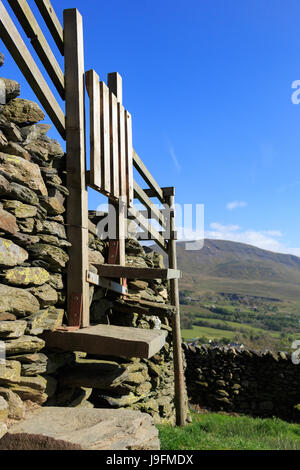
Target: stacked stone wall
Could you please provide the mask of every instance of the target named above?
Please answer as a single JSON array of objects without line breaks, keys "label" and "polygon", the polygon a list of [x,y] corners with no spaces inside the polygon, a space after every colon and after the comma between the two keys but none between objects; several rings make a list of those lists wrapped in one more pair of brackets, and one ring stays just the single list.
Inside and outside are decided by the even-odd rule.
[{"label": "stacked stone wall", "polygon": [[270,417],[274,416],[289,421],[300,422],[300,365],[293,362],[291,355],[283,352],[259,351],[245,349],[239,350],[235,348],[211,347],[207,345],[190,345],[184,344],[184,350],[187,363],[186,374],[186,382],[188,394],[191,403],[210,410],[234,412],[262,417]]}]

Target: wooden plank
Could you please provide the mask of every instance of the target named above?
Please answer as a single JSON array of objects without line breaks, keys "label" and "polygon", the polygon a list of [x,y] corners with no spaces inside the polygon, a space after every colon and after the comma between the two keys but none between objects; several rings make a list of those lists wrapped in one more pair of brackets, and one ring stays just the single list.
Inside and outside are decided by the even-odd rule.
[{"label": "wooden plank", "polygon": [[[178,279],[175,278],[170,280],[170,284],[171,304],[176,307],[176,314],[172,317],[173,351],[175,393],[176,423],[179,426],[185,426],[186,422],[185,389],[185,382],[184,377],[182,343],[180,321],[180,305],[179,296]],[[177,270],[176,241],[171,239],[168,246],[169,268]],[[171,232],[175,232],[175,201],[174,196],[169,196],[167,200],[170,208],[171,206],[170,228]]]},{"label": "wooden plank", "polygon": [[125,129],[125,112],[124,108],[121,103],[118,103],[118,129],[119,135],[118,133],[119,151],[119,173],[120,195],[126,198],[127,194],[127,190],[126,169],[126,152]]},{"label": "wooden plank", "polygon": [[[171,196],[175,196],[175,188],[173,187],[161,187],[164,197]],[[149,198],[153,197],[157,197],[157,192],[150,188],[145,188],[147,189],[143,189],[143,190],[147,195]]]},{"label": "wooden plank", "polygon": [[60,349],[64,351],[79,351],[86,352],[90,354],[129,357],[127,358],[135,357],[148,359],[158,352],[165,345],[166,332],[158,329],[146,330],[139,328],[134,328],[100,324],[75,331],[62,331],[46,332],[41,336],[46,342],[47,347]]},{"label": "wooden plank", "polygon": [[148,221],[135,207],[129,207],[128,209],[128,213],[130,217],[132,217],[139,226],[148,233],[148,239],[153,240],[165,251],[167,252],[168,248],[166,243],[164,239],[160,234]]},{"label": "wooden plank", "polygon": [[31,43],[56,88],[62,99],[65,99],[64,75],[45,37],[26,0],[8,0],[9,3],[26,34],[31,41]]},{"label": "wooden plank", "polygon": [[101,81],[100,84],[100,127],[101,151],[102,185],[102,189],[109,194],[111,193],[111,187],[110,164],[110,129],[109,106],[109,90],[105,83]]},{"label": "wooden plank", "polygon": [[165,200],[163,192],[159,185],[156,182],[140,158],[137,154],[133,148],[133,165],[146,182],[155,194],[155,198],[156,197],[164,204]]},{"label": "wooden plank", "polygon": [[64,46],[63,33],[63,29],[61,25],[49,0],[34,0],[54,40],[61,54],[64,55]]},{"label": "wooden plank", "polygon": [[100,121],[100,83],[98,74],[93,69],[85,73],[86,81],[86,86],[90,101],[90,170],[89,183],[94,187],[101,188],[102,184],[101,171],[101,144]]},{"label": "wooden plank", "polygon": [[120,74],[116,72],[111,72],[113,73],[108,73],[107,78],[107,85],[111,92],[116,96],[119,103],[122,104],[122,93],[123,95],[122,88],[122,78]]},{"label": "wooden plank", "polygon": [[125,111],[125,136],[126,136],[125,140],[126,144],[126,171],[127,185],[127,189],[128,207],[132,206],[134,197],[133,180],[133,158],[132,135],[132,121],[131,114],[127,111]]},{"label": "wooden plank", "polygon": [[107,277],[112,278],[125,277],[131,279],[165,279],[167,280],[172,279],[177,279],[181,277],[181,271],[176,269],[158,268],[140,268],[129,266],[123,266],[108,264],[97,265],[93,265],[97,268],[99,276]]},{"label": "wooden plank", "polygon": [[109,95],[110,109],[110,156],[111,178],[111,193],[114,197],[119,198],[119,158],[118,135],[118,102],[116,97],[111,91]]},{"label": "wooden plank", "polygon": [[145,192],[138,184],[134,179],[134,197],[138,199],[148,210],[148,214],[149,218],[153,218],[159,222],[162,226],[162,227],[166,228],[166,222],[164,217],[162,213],[159,209],[150,199]]},{"label": "wooden plank", "polygon": [[65,139],[65,116],[39,69],[32,57],[19,33],[4,6],[2,1],[0,1],[0,36],[8,50],[17,64],[26,79],[50,118],[61,136]]},{"label": "wooden plank", "polygon": [[[113,190],[112,193],[113,195],[118,198],[117,204],[110,200],[109,217],[109,227],[113,222],[115,230],[115,240],[111,239],[109,242],[109,250],[115,246],[117,247],[115,262],[121,265],[125,265],[125,216],[126,202],[120,192],[120,153],[121,147],[120,143],[119,120],[119,109],[122,104],[122,77],[117,73],[110,73],[108,76],[108,85],[110,92],[110,99],[111,145],[112,171],[114,178],[117,177],[118,183],[118,189],[116,194]],[[116,111],[116,121],[114,124],[114,111]],[[112,259],[109,257],[108,263],[113,264]]]},{"label": "wooden plank", "polygon": [[65,72],[67,129],[66,127],[67,145],[67,186],[70,192],[67,205],[68,240],[72,245],[69,250],[69,260],[67,268],[67,279],[68,301],[69,303],[73,293],[82,295],[82,327],[89,326],[89,285],[86,279],[86,273],[88,269],[88,210],[87,189],[85,179],[86,164],[85,159],[85,124],[84,91],[84,63],[82,18],[77,9],[69,9],[64,11]]},{"label": "wooden plank", "polygon": [[112,281],[109,279],[107,279],[89,271],[87,273],[87,281],[92,284],[102,287],[120,294],[124,295],[128,293],[128,289],[125,287],[116,282]]}]

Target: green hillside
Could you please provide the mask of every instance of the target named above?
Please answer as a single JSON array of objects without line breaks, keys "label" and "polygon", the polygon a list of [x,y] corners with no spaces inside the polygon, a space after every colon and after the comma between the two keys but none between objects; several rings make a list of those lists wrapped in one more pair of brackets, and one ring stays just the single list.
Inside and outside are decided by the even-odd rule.
[{"label": "green hillside", "polygon": [[292,255],[272,252],[248,245],[230,241],[205,239],[203,249],[196,251],[185,250],[185,242],[177,242],[178,266],[182,271],[183,275],[179,282],[180,288],[182,335],[185,340],[199,338],[203,341],[215,341],[223,343],[235,341],[252,347],[286,349],[290,348],[292,341],[300,338],[300,258]]}]

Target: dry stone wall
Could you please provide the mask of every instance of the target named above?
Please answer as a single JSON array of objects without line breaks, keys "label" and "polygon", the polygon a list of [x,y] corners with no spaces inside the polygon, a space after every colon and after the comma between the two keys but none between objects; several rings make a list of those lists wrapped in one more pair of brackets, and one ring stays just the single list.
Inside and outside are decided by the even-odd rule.
[{"label": "dry stone wall", "polygon": [[[156,422],[175,422],[174,397],[174,384],[171,322],[173,313],[167,305],[169,301],[168,283],[157,280],[149,281],[131,280],[128,285],[131,296],[130,302],[124,302],[115,294],[102,288],[90,287],[91,322],[145,328],[157,328],[166,330],[167,338],[164,348],[150,360],[117,357],[89,356],[85,353],[76,351],[68,353],[47,349],[44,340],[40,337],[44,331],[56,329],[67,322],[66,301],[66,269],[70,244],[67,240],[65,215],[68,193],[66,186],[65,155],[59,143],[46,135],[51,126],[40,122],[46,117],[36,103],[20,98],[20,85],[15,81],[2,78],[6,94],[6,104],[0,105],[0,362],[5,347],[6,361],[0,363],[0,436],[6,432],[5,419],[17,420],[23,418],[26,406],[54,406],[118,408],[128,408],[145,412],[153,416]],[[162,257],[148,248],[144,248],[133,238],[126,241],[126,264],[130,266],[159,267],[163,265]],[[90,270],[97,272],[94,264],[107,262],[108,244],[96,230],[100,219],[91,211],[89,226],[89,254]]]},{"label": "dry stone wall", "polygon": [[[59,143],[46,135],[51,126],[39,123],[46,117],[36,103],[19,98],[21,86],[15,81],[2,78],[2,87],[5,86],[6,104],[0,105],[0,362],[0,409],[6,408],[0,414],[11,419],[19,419],[23,417],[26,403],[44,404],[55,393],[57,382],[54,375],[59,367],[63,366],[67,358],[62,354],[45,352],[45,342],[38,336],[45,330],[52,330],[62,325],[65,315],[65,269],[68,258],[67,250],[70,245],[66,240],[65,221],[65,200],[69,192],[64,184],[65,174],[63,170],[64,152]],[[2,432],[6,426],[2,423]],[[6,361],[2,360],[5,352]]]},{"label": "dry stone wall", "polygon": [[300,366],[293,363],[290,355],[283,352],[276,353],[269,351],[262,352],[244,349],[240,350],[235,348],[213,347],[206,345],[195,346],[185,344],[184,347],[187,364],[186,375],[186,381],[189,399],[192,403],[211,410],[234,412],[255,416],[266,417],[274,416],[290,421],[300,422]]}]

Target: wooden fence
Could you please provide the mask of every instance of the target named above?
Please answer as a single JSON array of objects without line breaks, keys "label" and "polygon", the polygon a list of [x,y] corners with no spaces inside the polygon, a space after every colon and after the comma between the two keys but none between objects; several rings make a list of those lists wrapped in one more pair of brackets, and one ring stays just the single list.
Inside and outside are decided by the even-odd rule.
[{"label": "wooden fence", "polygon": [[[52,85],[48,84],[11,18],[2,1],[0,1],[0,37],[55,126],[61,136],[66,142],[67,186],[70,194],[67,203],[67,221],[68,239],[71,243],[67,275],[68,320],[70,329],[89,327],[89,284],[94,283],[106,286],[122,293],[126,292],[124,280],[128,277],[161,278],[170,279],[171,302],[176,312],[173,319],[173,331],[175,390],[177,425],[185,425],[184,386],[181,346],[178,285],[179,273],[177,269],[175,233],[174,188],[161,188],[155,180],[133,148],[131,115],[122,105],[122,79],[118,73],[109,73],[106,85],[93,69],[85,73],[82,18],[77,9],[63,10],[63,25],[61,25],[49,0],[34,0],[58,50],[53,52],[45,37],[39,24],[26,0],[7,0],[44,67]],[[98,277],[89,272],[88,259],[88,185],[108,197],[110,204],[117,210],[116,237],[110,240],[109,260],[107,265],[98,266]],[[158,246],[168,254],[169,266],[166,270],[147,269],[135,271],[125,266],[125,232],[126,214],[137,221],[139,225]],[[86,170],[85,83],[90,101],[90,172]],[[150,199],[157,197],[161,204],[166,204],[171,208],[168,218]],[[134,167],[149,187],[143,190],[133,177]],[[65,104],[65,111],[61,108],[51,89],[53,87]],[[145,206],[146,212],[139,212],[134,205],[134,198]],[[151,216],[163,227],[159,232],[149,221]],[[59,66],[56,53],[64,57],[64,71]],[[117,287],[111,279],[118,277],[123,280]]]}]

